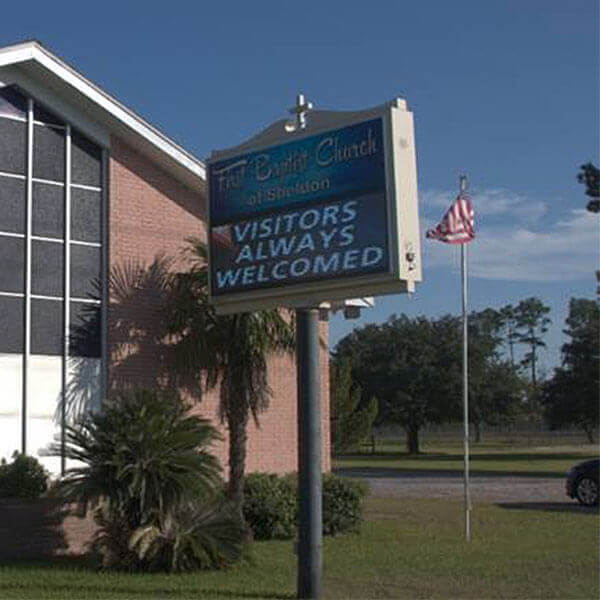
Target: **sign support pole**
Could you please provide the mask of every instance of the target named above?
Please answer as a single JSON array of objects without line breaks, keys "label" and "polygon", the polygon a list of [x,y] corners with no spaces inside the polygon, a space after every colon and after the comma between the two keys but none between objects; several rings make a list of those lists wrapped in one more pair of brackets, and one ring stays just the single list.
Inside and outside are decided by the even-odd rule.
[{"label": "sign support pole", "polygon": [[301,308],[296,310],[297,407],[298,415],[299,510],[298,570],[297,579],[297,597],[303,599],[317,599],[321,597],[322,547],[322,486],[321,463],[320,380],[320,358],[318,318],[320,313],[317,308]]},{"label": "sign support pole", "polygon": [[[291,120],[280,119],[249,140],[233,148],[214,152],[208,162],[210,251],[209,301],[214,304],[218,315],[292,305],[296,310],[296,334],[299,500],[299,515],[297,597],[318,600],[322,592],[322,469],[321,453],[319,304],[362,296],[414,291],[414,283],[420,280],[415,152],[412,115],[404,100],[398,98],[379,107],[358,111],[311,111],[314,105],[298,93]],[[406,226],[400,231],[393,216],[402,214]],[[403,144],[391,143],[399,138]]]}]

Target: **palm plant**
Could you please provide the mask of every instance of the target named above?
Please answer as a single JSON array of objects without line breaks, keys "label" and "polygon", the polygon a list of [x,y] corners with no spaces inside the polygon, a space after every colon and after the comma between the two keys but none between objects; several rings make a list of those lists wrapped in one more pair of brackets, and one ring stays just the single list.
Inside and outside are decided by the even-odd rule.
[{"label": "palm plant", "polygon": [[240,541],[245,531],[230,504],[217,497],[210,502],[200,505],[193,503],[181,506],[177,512],[169,515],[160,525],[150,525],[138,528],[129,540],[129,547],[135,554],[136,558],[145,561],[149,570],[167,570],[171,572],[180,572],[200,568],[219,568],[228,565],[240,559],[241,549]]},{"label": "palm plant", "polygon": [[287,318],[278,310],[218,316],[208,300],[207,246],[199,239],[190,239],[186,254],[190,269],[173,277],[169,310],[169,329],[176,341],[172,347],[174,366],[182,376],[190,376],[205,389],[212,389],[219,385],[219,415],[221,422],[226,424],[229,432],[229,454],[228,495],[242,519],[247,436],[247,427],[250,417],[259,425],[259,414],[267,409],[272,392],[267,381],[267,363],[269,354],[291,352],[294,346],[294,326],[291,316]]},{"label": "palm plant", "polygon": [[[59,483],[58,492],[65,501],[82,503],[96,509],[97,520],[101,528],[95,544],[104,556],[104,565],[133,569],[151,569],[157,562],[149,559],[136,547],[140,529],[153,528],[161,532],[173,529],[173,522],[187,519],[187,514],[212,503],[221,481],[218,461],[209,451],[209,446],[220,437],[208,420],[189,414],[189,407],[172,391],[131,390],[120,394],[105,404],[102,411],[90,414],[74,425],[66,427],[66,457],[76,462]],[[187,533],[194,538],[188,545],[189,549],[208,547],[214,553],[229,556],[231,543],[241,552],[242,529],[232,521],[230,529],[237,529],[239,535],[225,536],[228,546],[222,546],[219,538],[206,533],[211,541],[206,545],[197,530]],[[185,560],[179,558],[162,567],[169,569]],[[61,446],[54,446],[53,453],[60,454]]]}]

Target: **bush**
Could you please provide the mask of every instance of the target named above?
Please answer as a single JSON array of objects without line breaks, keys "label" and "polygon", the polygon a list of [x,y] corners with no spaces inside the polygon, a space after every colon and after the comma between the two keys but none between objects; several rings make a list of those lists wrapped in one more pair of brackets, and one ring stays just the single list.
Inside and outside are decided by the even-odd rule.
[{"label": "bush", "polygon": [[281,477],[274,474],[254,473],[245,477],[243,514],[246,521],[252,530],[255,538],[259,540],[276,539],[289,539],[293,537],[296,529],[297,511],[297,496],[294,481],[289,477]]},{"label": "bush", "polygon": [[212,501],[199,503],[193,501],[172,510],[162,519],[137,528],[132,531],[126,522],[110,515],[104,506],[95,512],[95,519],[100,527],[91,547],[101,556],[103,568],[134,572],[183,572],[195,570],[227,567],[240,559],[244,552],[243,540],[245,529],[238,516],[229,503],[220,497],[215,497]]},{"label": "bush", "polygon": [[[277,539],[291,539],[296,533],[298,518],[298,492],[296,475],[278,476],[274,474],[255,473],[246,477],[244,495],[244,517],[258,540]],[[363,500],[367,492],[367,486],[360,482],[339,477],[332,474],[325,474],[323,478],[323,535],[334,535],[357,530],[362,522],[363,514]]]},{"label": "bush", "polygon": [[12,463],[8,464],[4,461],[0,467],[0,497],[13,497],[29,499],[31,500],[39,498],[47,489],[48,485],[48,473],[35,457],[19,454],[15,452]]},{"label": "bush", "polygon": [[363,519],[363,501],[368,489],[364,483],[350,479],[346,479],[327,473],[323,478],[323,535],[333,535],[358,530]]},{"label": "bush", "polygon": [[[223,566],[241,556],[243,548],[243,531],[241,523],[221,504],[215,509],[215,498],[222,483],[218,461],[207,449],[220,436],[207,420],[189,414],[189,408],[176,393],[165,391],[131,390],[106,403],[101,412],[90,414],[76,426],[66,428],[66,456],[83,465],[69,470],[59,483],[57,493],[67,502],[80,502],[96,508],[95,516],[100,528],[93,546],[101,553],[104,567],[136,571],[180,571],[196,568]],[[60,448],[55,446],[54,450],[58,455]]]},{"label": "bush", "polygon": [[197,569],[224,568],[239,560],[243,556],[244,547],[241,542],[245,534],[245,528],[231,504],[220,498],[216,498],[213,502],[200,505],[192,503],[181,507],[158,526],[154,525],[140,528],[134,532],[129,542],[129,548],[135,551],[137,558],[144,563],[146,571],[155,571],[183,572]]}]

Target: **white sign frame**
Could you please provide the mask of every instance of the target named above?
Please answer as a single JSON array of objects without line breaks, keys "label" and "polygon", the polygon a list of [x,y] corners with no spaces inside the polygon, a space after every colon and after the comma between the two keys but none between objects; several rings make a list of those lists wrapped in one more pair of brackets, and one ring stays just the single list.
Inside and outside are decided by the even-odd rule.
[{"label": "white sign frame", "polygon": [[[306,127],[291,133],[287,131],[285,118],[276,122],[256,136],[235,147],[212,152],[208,164],[276,146],[377,118],[382,119],[384,141],[387,215],[387,238],[390,267],[388,272],[350,276],[310,282],[286,283],[278,287],[255,289],[232,293],[226,296],[211,294],[212,277],[209,276],[209,301],[214,304],[219,314],[253,311],[285,306],[295,308],[302,306],[317,306],[325,302],[367,296],[413,292],[416,283],[422,280],[415,149],[413,116],[403,99],[397,98],[383,105],[360,111],[312,111],[308,114]],[[207,240],[210,271],[211,255],[210,233],[211,229],[211,204],[209,196],[208,206]],[[210,181],[207,187],[210,196]]]}]

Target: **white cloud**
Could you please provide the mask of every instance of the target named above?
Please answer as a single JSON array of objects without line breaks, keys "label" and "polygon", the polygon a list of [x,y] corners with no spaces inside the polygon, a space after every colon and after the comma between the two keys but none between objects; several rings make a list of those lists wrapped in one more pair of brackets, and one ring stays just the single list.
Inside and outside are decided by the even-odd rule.
[{"label": "white cloud", "polygon": [[[520,221],[531,221],[542,217],[547,211],[547,204],[538,200],[533,200],[521,194],[503,189],[490,189],[481,191],[475,190],[471,192],[477,220],[483,222],[489,221],[489,217],[507,216]],[[428,190],[421,193],[421,199],[426,212],[431,213],[433,208],[447,209],[456,197],[456,192],[433,190]]]},{"label": "white cloud", "polygon": [[[581,209],[571,211],[564,220],[546,226],[534,228],[527,217],[526,204],[530,209],[530,215],[535,214],[531,203],[517,201],[518,196],[487,195],[480,204],[482,210],[490,209],[488,202],[494,201],[492,211],[508,216],[496,224],[483,218],[481,226],[477,228],[477,237],[469,246],[469,272],[471,276],[487,279],[522,281],[555,282],[591,278],[598,267],[599,235],[600,220],[598,216]],[[452,247],[442,243],[425,241],[423,245],[423,258],[424,268],[459,266],[457,254]],[[423,230],[433,226],[435,221],[428,219],[423,221]]]}]

